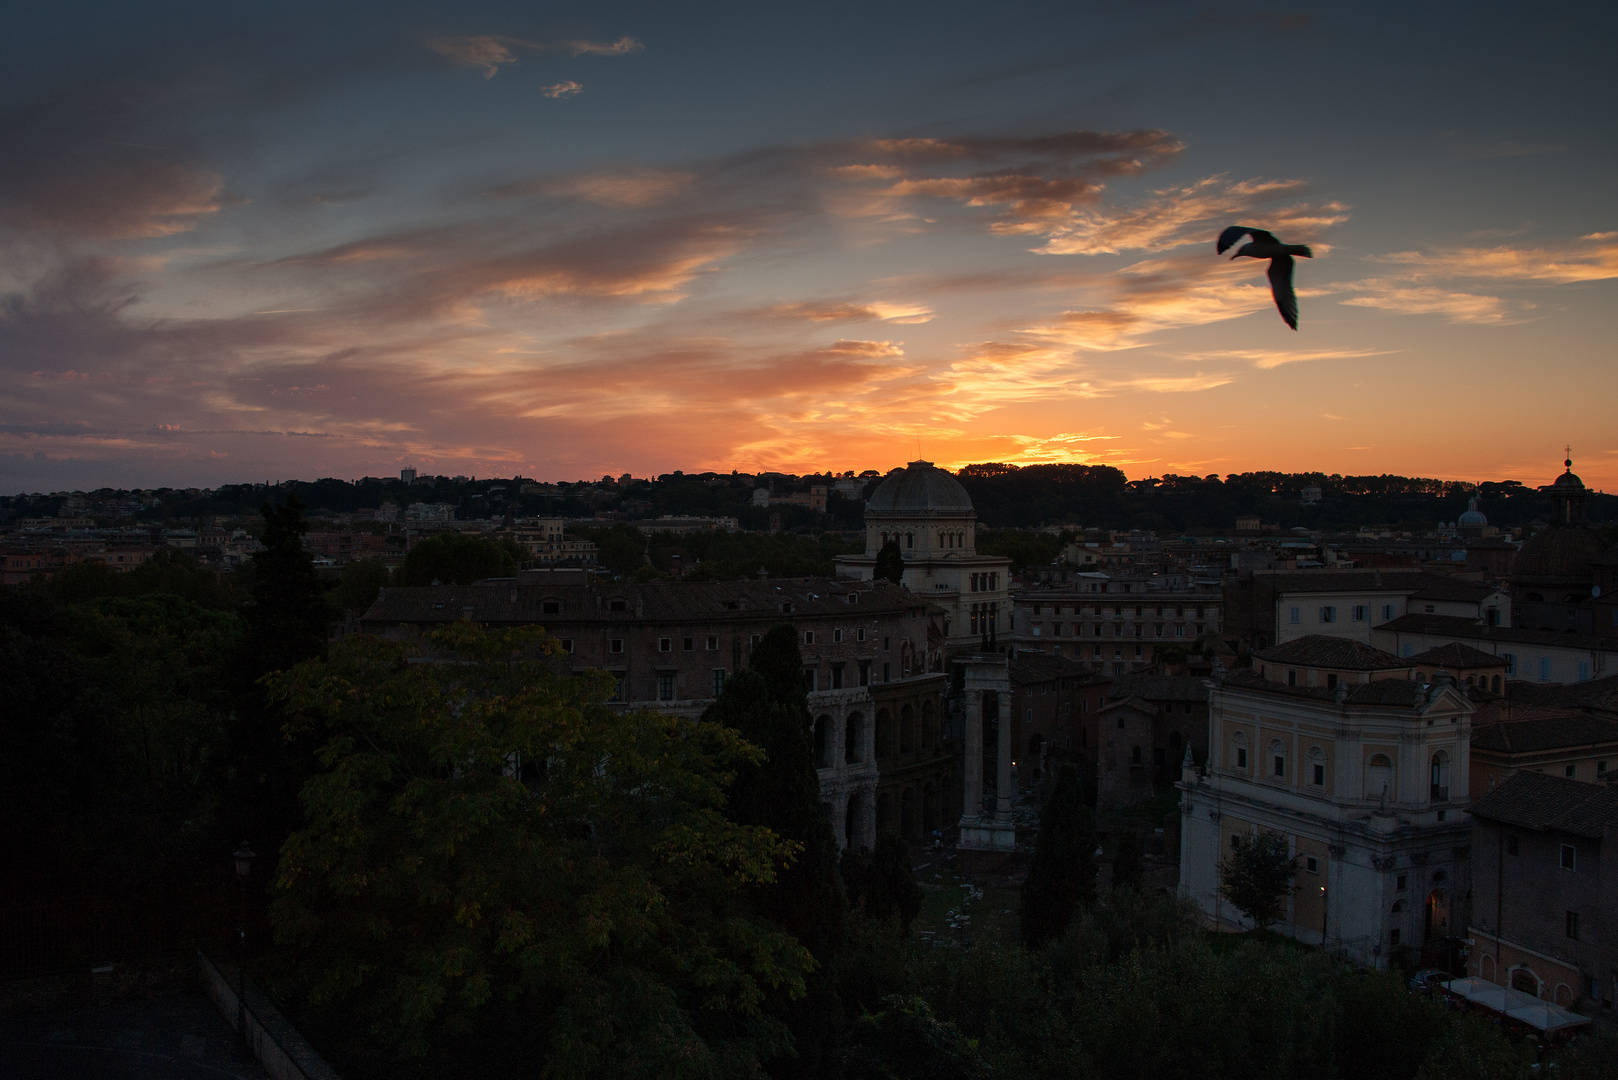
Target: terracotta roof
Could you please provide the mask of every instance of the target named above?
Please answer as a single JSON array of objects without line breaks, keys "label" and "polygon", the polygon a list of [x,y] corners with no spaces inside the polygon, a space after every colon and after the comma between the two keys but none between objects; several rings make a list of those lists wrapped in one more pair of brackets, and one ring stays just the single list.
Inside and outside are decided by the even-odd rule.
[{"label": "terracotta roof", "polygon": [[1366,569],[1362,570],[1333,570],[1262,572],[1254,574],[1254,583],[1265,585],[1279,593],[1377,591],[1402,592],[1428,599],[1464,600],[1480,600],[1498,590],[1481,583],[1459,579],[1448,574],[1419,570]]},{"label": "terracotta roof", "polygon": [[1575,710],[1592,710],[1603,712],[1618,713],[1618,674],[1586,682],[1569,685],[1553,684],[1537,684],[1513,681],[1506,684],[1514,706],[1541,706]]},{"label": "terracotta roof", "polygon": [[1556,716],[1513,720],[1477,728],[1471,738],[1471,748],[1508,754],[1541,752],[1552,750],[1618,743],[1618,721],[1576,713],[1566,713]]},{"label": "terracotta roof", "polygon": [[[923,607],[927,600],[889,582],[859,582],[849,579],[805,578],[715,582],[665,582],[577,585],[532,584],[523,580],[497,579],[466,586],[391,587],[384,589],[362,618],[362,623],[448,623],[464,618],[483,623],[564,625],[581,622],[636,622],[694,623],[745,620],[779,621],[799,617],[840,615],[850,619]],[[547,614],[543,608],[546,602],[560,602],[560,612]],[[624,601],[623,610],[611,610],[614,599]]]},{"label": "terracotta roof", "polygon": [[1480,620],[1463,617],[1428,614],[1408,614],[1377,626],[1377,630],[1452,637],[1505,644],[1541,644],[1618,651],[1618,638],[1586,635],[1570,631],[1542,630],[1484,625]]},{"label": "terracotta roof", "polygon": [[1406,662],[1410,665],[1463,669],[1485,667],[1501,667],[1505,662],[1495,654],[1487,653],[1463,643],[1451,643],[1432,648],[1409,658]]},{"label": "terracotta roof", "polygon": [[1094,681],[1105,681],[1105,676],[1096,676],[1089,666],[1073,659],[1045,654],[1019,651],[1010,661],[1009,674],[1012,682],[1019,685],[1027,685],[1054,681],[1059,678],[1079,678]]},{"label": "terracotta roof", "polygon": [[1207,701],[1208,691],[1203,678],[1190,676],[1169,676],[1138,674],[1126,674],[1115,677],[1110,696],[1120,698],[1132,695],[1148,701]]},{"label": "terracotta roof", "polygon": [[1268,649],[1254,653],[1255,658],[1267,663],[1361,671],[1379,671],[1411,668],[1412,662],[1368,645],[1348,639],[1324,635],[1307,635]]},{"label": "terracotta roof", "polygon": [[1235,689],[1256,690],[1294,697],[1310,698],[1336,704],[1338,692],[1344,691],[1344,705],[1363,707],[1398,707],[1417,708],[1427,704],[1430,697],[1430,687],[1410,680],[1398,679],[1384,679],[1362,684],[1340,684],[1337,688],[1291,686],[1267,680],[1251,669],[1243,669],[1228,677],[1224,685]]},{"label": "terracotta roof", "polygon": [[1517,772],[1473,802],[1469,810],[1473,817],[1500,822],[1538,831],[1558,831],[1599,840],[1607,826],[1618,826],[1618,787],[1583,782],[1524,770]]}]

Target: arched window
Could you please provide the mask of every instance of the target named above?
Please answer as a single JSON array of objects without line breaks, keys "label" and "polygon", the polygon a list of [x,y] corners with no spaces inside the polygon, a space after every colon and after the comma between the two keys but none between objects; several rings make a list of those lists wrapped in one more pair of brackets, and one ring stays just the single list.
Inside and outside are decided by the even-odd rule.
[{"label": "arched window", "polygon": [[907,533],[905,538],[906,540],[906,548],[914,548],[914,533]]},{"label": "arched window", "polygon": [[1541,992],[1541,981],[1535,972],[1526,967],[1516,967],[1510,971],[1509,982],[1510,988],[1539,997]]},{"label": "arched window", "polygon": [[892,714],[886,709],[882,709],[876,714],[875,749],[877,759],[885,759],[892,756],[894,751],[895,737],[894,724]]},{"label": "arched window", "polygon": [[845,738],[845,763],[852,764],[862,762],[864,758],[864,733],[863,729],[864,723],[862,716],[858,713],[850,713],[846,719]]},{"label": "arched window", "polygon": [[1286,754],[1284,744],[1278,739],[1273,739],[1269,745],[1270,771],[1273,779],[1285,779],[1287,774],[1286,767]]},{"label": "arched window", "polygon": [[1430,800],[1437,802],[1449,801],[1449,758],[1446,752],[1438,751],[1432,755],[1430,762]]},{"label": "arched window", "polygon": [[1308,774],[1305,778],[1310,785],[1324,787],[1326,775],[1326,758],[1321,746],[1311,746],[1308,752]]},{"label": "arched window", "polygon": [[1368,799],[1381,799],[1385,797],[1391,802],[1397,799],[1393,761],[1387,754],[1376,753],[1368,760],[1365,771],[1364,797]]},{"label": "arched window", "polygon": [[1238,731],[1231,736],[1231,754],[1230,765],[1235,770],[1244,772],[1248,769],[1246,737],[1244,732]]},{"label": "arched window", "polygon": [[1405,901],[1401,899],[1394,902],[1391,909],[1391,914],[1396,915],[1402,914],[1405,910]]}]

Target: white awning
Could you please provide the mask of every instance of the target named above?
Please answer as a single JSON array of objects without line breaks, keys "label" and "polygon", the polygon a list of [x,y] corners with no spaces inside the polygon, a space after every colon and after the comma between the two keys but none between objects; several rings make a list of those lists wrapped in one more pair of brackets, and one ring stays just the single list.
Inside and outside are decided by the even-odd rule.
[{"label": "white awning", "polygon": [[1446,990],[1474,1004],[1491,1010],[1547,1033],[1591,1023],[1590,1019],[1529,994],[1496,984],[1478,977],[1470,977],[1441,984]]}]

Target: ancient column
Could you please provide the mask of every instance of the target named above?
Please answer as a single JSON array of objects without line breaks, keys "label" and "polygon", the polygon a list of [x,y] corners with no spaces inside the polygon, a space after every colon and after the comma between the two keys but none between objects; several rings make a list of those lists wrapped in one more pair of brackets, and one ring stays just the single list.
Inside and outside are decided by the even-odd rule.
[{"label": "ancient column", "polygon": [[1011,697],[1009,692],[998,693],[998,725],[997,791],[996,818],[1002,821],[1010,821],[1012,813],[1012,783],[1011,779],[1012,749]]},{"label": "ancient column", "polygon": [[963,819],[975,820],[981,815],[983,795],[983,691],[969,688],[965,693],[964,758],[963,764],[965,769]]}]

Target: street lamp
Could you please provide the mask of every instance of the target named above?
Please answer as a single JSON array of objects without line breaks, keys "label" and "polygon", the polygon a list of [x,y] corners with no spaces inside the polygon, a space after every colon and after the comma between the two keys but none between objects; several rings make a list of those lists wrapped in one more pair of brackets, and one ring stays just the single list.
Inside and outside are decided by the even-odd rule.
[{"label": "street lamp", "polygon": [[256,854],[245,841],[233,856],[240,892],[237,945],[238,977],[238,1029],[244,1042],[248,1042],[245,1001],[245,928],[247,905],[247,883]]}]

